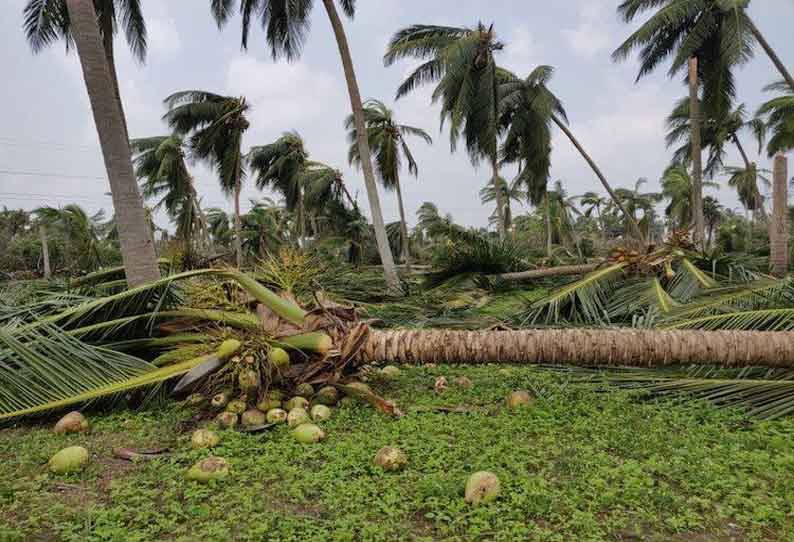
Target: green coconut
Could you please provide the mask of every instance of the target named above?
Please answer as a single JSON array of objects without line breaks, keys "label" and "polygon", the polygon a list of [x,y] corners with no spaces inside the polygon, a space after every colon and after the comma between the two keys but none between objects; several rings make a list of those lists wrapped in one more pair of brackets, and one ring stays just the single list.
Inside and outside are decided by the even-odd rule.
[{"label": "green coconut", "polygon": [[287,421],[288,416],[287,412],[280,408],[275,408],[268,411],[266,415],[266,419],[268,423],[283,423]]},{"label": "green coconut", "polygon": [[225,459],[220,457],[211,456],[194,464],[187,472],[185,476],[189,480],[196,481],[202,483],[207,483],[213,480],[223,480],[229,475],[229,464]]},{"label": "green coconut", "polygon": [[257,409],[247,409],[241,416],[241,424],[245,427],[254,427],[264,425],[266,422],[266,417],[265,413]]},{"label": "green coconut", "polygon": [[314,394],[314,389],[312,385],[307,383],[303,383],[296,386],[295,391],[295,395],[300,397],[307,398],[305,399],[311,398]]},{"label": "green coconut", "polygon": [[300,425],[311,421],[310,417],[307,411],[303,408],[299,407],[295,407],[288,412],[287,419],[288,425],[291,427],[295,427]]},{"label": "green coconut", "polygon": [[385,470],[388,471],[396,471],[401,469],[407,465],[408,461],[407,455],[403,451],[398,448],[389,446],[384,446],[375,454],[374,462]]},{"label": "green coconut", "polygon": [[343,407],[347,407],[352,406],[357,404],[357,401],[353,397],[347,396],[345,397],[344,397],[339,401],[339,405]]},{"label": "green coconut", "polygon": [[247,410],[247,406],[245,401],[237,399],[238,400],[233,400],[228,402],[225,409],[227,412],[231,412],[237,414],[241,414]]},{"label": "green coconut", "polygon": [[295,408],[308,409],[310,402],[305,398],[300,396],[296,396],[287,401],[284,405],[285,410],[290,411]]},{"label": "green coconut", "polygon": [[389,365],[382,368],[379,372],[380,376],[386,380],[390,380],[398,378],[401,374],[401,370],[397,367],[392,365]]},{"label": "green coconut", "polygon": [[203,405],[206,401],[206,397],[199,393],[195,393],[188,396],[185,400],[185,405],[193,407],[199,407]]},{"label": "green coconut", "polygon": [[89,453],[86,448],[79,446],[73,446],[62,449],[58,452],[49,460],[48,467],[51,472],[58,474],[77,472],[83,469],[88,462],[89,458]]},{"label": "green coconut", "polygon": [[240,389],[247,392],[255,390],[259,387],[260,381],[260,376],[258,372],[252,369],[244,369],[238,375],[238,384]]},{"label": "green coconut", "polygon": [[332,386],[323,386],[315,395],[312,401],[316,404],[331,406],[335,405],[337,403],[339,396],[338,392],[336,388]]},{"label": "green coconut", "polygon": [[275,347],[270,349],[268,353],[268,360],[270,364],[279,369],[287,369],[290,365],[290,357],[288,352],[281,348]]},{"label": "green coconut", "polygon": [[455,379],[454,382],[455,385],[463,389],[471,389],[473,386],[473,382],[469,378],[464,376],[460,376]]},{"label": "green coconut", "polygon": [[215,419],[218,424],[223,428],[229,429],[233,428],[237,425],[238,421],[238,414],[231,412],[225,411],[218,414]]},{"label": "green coconut", "polygon": [[465,487],[465,501],[473,505],[477,505],[494,500],[499,495],[501,488],[500,482],[498,478],[494,473],[486,471],[480,471],[471,475],[468,480]]},{"label": "green coconut", "polygon": [[318,404],[313,406],[310,411],[311,417],[313,421],[318,422],[326,421],[331,418],[332,413],[331,409],[327,406]]},{"label": "green coconut", "polygon": [[524,407],[528,405],[532,402],[532,396],[528,392],[524,391],[514,391],[509,394],[506,399],[506,404],[509,410],[513,410]]},{"label": "green coconut", "polygon": [[215,446],[221,441],[217,434],[212,431],[205,429],[199,429],[194,431],[191,438],[191,445],[193,449],[207,449]]},{"label": "green coconut", "polygon": [[345,385],[356,390],[362,393],[368,394],[372,393],[370,386],[362,382],[354,381],[356,382],[350,382]]},{"label": "green coconut", "polygon": [[224,408],[228,404],[229,400],[229,394],[226,392],[222,392],[213,396],[211,400],[211,405],[216,408]]},{"label": "green coconut", "polygon": [[319,427],[310,423],[306,423],[299,425],[293,430],[292,434],[297,441],[304,444],[310,444],[319,442],[325,438],[325,432]]},{"label": "green coconut", "polygon": [[53,431],[57,434],[76,433],[89,431],[89,423],[85,417],[79,412],[73,411],[62,417],[56,424]]},{"label": "green coconut", "polygon": [[257,403],[257,408],[262,411],[266,412],[273,409],[279,409],[282,405],[280,400],[276,400],[266,397]]}]

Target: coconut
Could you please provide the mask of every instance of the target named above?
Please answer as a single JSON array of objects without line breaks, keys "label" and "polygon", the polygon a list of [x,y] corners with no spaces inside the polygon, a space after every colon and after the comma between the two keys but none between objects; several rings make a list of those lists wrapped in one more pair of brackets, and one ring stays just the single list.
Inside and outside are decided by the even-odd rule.
[{"label": "coconut", "polygon": [[325,432],[319,427],[310,423],[303,423],[295,428],[292,433],[295,439],[299,442],[305,444],[317,443],[325,438]]},{"label": "coconut", "polygon": [[332,406],[336,404],[338,400],[338,392],[335,387],[331,386],[325,386],[320,389],[314,397],[313,400],[314,403],[328,406]]},{"label": "coconut", "polygon": [[401,371],[397,366],[389,365],[382,368],[379,372],[380,376],[385,379],[388,380],[394,379],[400,377]]},{"label": "coconut", "polygon": [[499,479],[494,473],[486,471],[480,471],[471,475],[468,480],[465,487],[465,501],[470,504],[477,505],[493,500],[499,495],[501,487]]},{"label": "coconut", "polygon": [[266,422],[266,417],[265,413],[257,409],[247,409],[241,416],[241,424],[246,427],[254,427],[264,425]]},{"label": "coconut", "polygon": [[238,375],[238,384],[241,390],[246,391],[251,391],[257,389],[259,386],[260,380],[260,376],[258,372],[254,370],[250,369],[242,370]]},{"label": "coconut", "polygon": [[50,471],[57,474],[61,474],[75,472],[82,470],[89,460],[89,453],[86,448],[79,446],[71,446],[63,449],[56,453],[49,461],[48,466]]},{"label": "coconut", "polygon": [[185,401],[185,404],[189,406],[196,407],[202,406],[205,403],[206,399],[201,393],[195,393],[188,396]]},{"label": "coconut", "polygon": [[229,464],[225,459],[220,457],[211,456],[194,464],[187,472],[185,476],[189,480],[205,483],[215,480],[221,480],[227,477],[229,473]]},{"label": "coconut", "polygon": [[310,422],[311,420],[307,411],[303,408],[299,407],[295,407],[288,412],[287,419],[288,425],[291,427],[295,427],[302,424]]},{"label": "coconut", "polygon": [[302,397],[307,399],[312,397],[314,394],[314,390],[312,385],[307,383],[303,383],[298,385],[295,389],[295,395]]},{"label": "coconut", "polygon": [[463,389],[471,389],[473,386],[473,382],[468,378],[464,376],[460,376],[455,379],[454,382],[455,385]]},{"label": "coconut", "polygon": [[394,471],[402,469],[407,464],[408,459],[406,455],[403,451],[395,447],[387,446],[382,448],[375,454],[374,462],[385,470],[388,471]]},{"label": "coconut", "polygon": [[372,393],[370,386],[362,382],[351,382],[346,384],[347,386],[356,390],[362,393],[368,394]]},{"label": "coconut", "polygon": [[268,411],[266,415],[266,419],[268,423],[282,423],[287,421],[288,416],[287,412],[279,408],[275,408]]},{"label": "coconut", "polygon": [[221,392],[213,396],[211,401],[211,405],[216,408],[224,408],[228,404],[229,400],[229,394],[225,392]]},{"label": "coconut", "polygon": [[281,407],[281,400],[274,400],[268,397],[266,397],[257,403],[257,409],[262,410],[260,411],[266,412],[273,409],[277,409]]},{"label": "coconut", "polygon": [[270,364],[277,368],[281,369],[285,369],[289,367],[290,363],[290,358],[289,354],[285,349],[275,347],[270,349],[268,353],[268,360]]},{"label": "coconut", "polygon": [[284,405],[284,408],[288,411],[290,411],[295,408],[309,409],[309,402],[305,397],[296,396],[287,401]]},{"label": "coconut", "polygon": [[239,400],[234,400],[230,401],[226,406],[225,411],[237,414],[242,414],[247,408],[246,402],[241,400],[237,399]]},{"label": "coconut", "polygon": [[532,396],[528,392],[524,391],[514,391],[509,394],[506,399],[506,402],[508,409],[513,410],[526,406],[530,404],[532,400]]},{"label": "coconut", "polygon": [[89,427],[89,423],[85,417],[79,412],[73,411],[62,417],[56,424],[53,431],[57,434],[84,432],[88,431]]},{"label": "coconut", "polygon": [[191,445],[193,449],[198,449],[211,448],[217,445],[220,441],[219,437],[212,431],[205,429],[199,429],[194,431],[191,438]]},{"label": "coconut", "polygon": [[331,409],[325,405],[318,404],[313,406],[310,411],[311,417],[315,422],[319,422],[326,421],[331,417],[332,413]]},{"label": "coconut", "polygon": [[233,428],[237,425],[238,421],[238,414],[231,412],[225,411],[218,414],[215,419],[216,421],[221,427],[229,429]]},{"label": "coconut", "polygon": [[339,401],[339,405],[343,407],[354,406],[357,402],[353,397],[347,396],[345,397],[344,397]]}]

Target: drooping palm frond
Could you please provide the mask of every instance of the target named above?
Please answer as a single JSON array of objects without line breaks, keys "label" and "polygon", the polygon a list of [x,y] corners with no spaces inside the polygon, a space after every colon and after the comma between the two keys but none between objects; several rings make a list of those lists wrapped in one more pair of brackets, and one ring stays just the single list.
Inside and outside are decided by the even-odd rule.
[{"label": "drooping palm frond", "polygon": [[727,313],[675,321],[665,325],[666,328],[673,329],[731,330],[738,331],[794,331],[794,308],[780,308],[778,309],[762,309]]},{"label": "drooping palm frond", "polygon": [[437,256],[434,262],[435,271],[426,275],[426,285],[432,288],[440,285],[452,279],[470,277],[474,275],[494,275],[525,270],[527,266],[525,262],[526,252],[522,246],[509,239],[501,240],[479,235],[472,235],[465,238],[460,238],[456,241],[448,241],[444,248]]},{"label": "drooping palm frond", "polygon": [[678,304],[666,290],[657,276],[646,280],[642,280],[633,284],[627,284],[617,288],[609,300],[606,309],[610,322],[625,321],[631,321],[633,316],[637,315],[646,316],[650,311],[659,314],[668,314]]}]

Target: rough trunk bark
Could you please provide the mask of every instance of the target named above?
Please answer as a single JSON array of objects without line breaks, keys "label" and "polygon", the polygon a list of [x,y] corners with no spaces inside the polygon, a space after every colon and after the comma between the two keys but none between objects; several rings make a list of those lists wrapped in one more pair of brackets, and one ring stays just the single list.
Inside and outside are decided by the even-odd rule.
[{"label": "rough trunk bark", "polygon": [[131,162],[129,143],[126,134],[122,111],[118,105],[97,22],[93,0],[67,0],[67,6],[72,26],[72,32],[77,49],[99,137],[112,195],[126,277],[130,286],[136,286],[159,279],[160,275],[154,247],[146,221],[146,216]]},{"label": "rough trunk bark", "polygon": [[787,222],[788,206],[788,162],[786,157],[779,153],[774,158],[773,193],[773,235],[771,241],[771,253],[770,257],[772,268],[772,272],[775,276],[784,277],[788,269],[788,226]]},{"label": "rough trunk bark", "polygon": [[612,188],[598,166],[584,149],[567,126],[561,120],[554,116],[553,121],[564,133],[591,168],[598,178],[612,200],[619,209],[628,222],[631,230],[643,246],[647,245],[647,241],[643,235],[636,221],[628,212],[621,201],[614,192]]},{"label": "rough trunk bark", "polygon": [[45,279],[51,279],[51,268],[49,250],[47,233],[45,225],[41,224],[38,228],[42,247],[42,251],[43,269]]},{"label": "rough trunk bark", "polygon": [[234,190],[234,220],[235,242],[236,263],[237,269],[242,269],[242,235],[241,214],[240,205],[241,185],[240,172],[238,167],[237,169]]},{"label": "rough trunk bark", "polygon": [[719,365],[729,367],[763,366],[794,369],[794,333],[778,332],[611,329],[555,329],[508,331],[413,330],[373,330],[369,334],[360,354],[360,361],[415,364],[424,363],[480,364],[485,363],[541,364],[585,366],[641,366],[654,368],[675,365]]},{"label": "rough trunk bark", "polygon": [[103,46],[113,85],[114,92],[118,107],[121,112],[125,137],[128,141],[130,140],[128,127],[121,98],[115,62],[113,35],[112,28],[103,30]]},{"label": "rough trunk bark", "polygon": [[694,225],[693,241],[697,247],[702,249],[705,238],[705,224],[703,211],[702,166],[701,125],[700,111],[698,65],[697,56],[689,59],[689,88],[690,110],[692,178],[692,210]]},{"label": "rough trunk bark", "polygon": [[397,274],[386,231],[376,183],[371,161],[371,156],[364,119],[363,106],[350,52],[343,26],[335,6],[333,0],[322,0],[327,13],[335,36],[344,70],[356,131],[362,170],[364,177],[378,249],[386,281],[389,288],[396,291],[401,291],[400,281]]},{"label": "rough trunk bark", "polygon": [[748,15],[747,19],[749,23],[750,29],[756,39],[790,87],[794,90],[794,79],[780,59],[750,17]]},{"label": "rough trunk bark", "polygon": [[411,262],[408,232],[400,181],[399,174],[395,177],[395,183],[397,195],[400,218],[401,244],[401,257],[402,261],[410,272]]},{"label": "rough trunk bark", "polygon": [[544,268],[520,272],[507,273],[496,275],[500,279],[508,281],[516,281],[529,280],[553,277],[587,274],[599,268],[603,263],[590,264],[567,266],[560,266],[549,268]]},{"label": "rough trunk bark", "polygon": [[550,210],[550,206],[548,192],[544,195],[544,217],[546,233],[546,255],[551,258],[552,255],[552,232]]},{"label": "rough trunk bark", "polygon": [[503,194],[501,187],[501,180],[499,176],[499,171],[497,159],[494,155],[492,158],[491,156],[492,176],[492,182],[494,187],[496,204],[497,208],[498,228],[499,238],[503,240],[506,236]]}]

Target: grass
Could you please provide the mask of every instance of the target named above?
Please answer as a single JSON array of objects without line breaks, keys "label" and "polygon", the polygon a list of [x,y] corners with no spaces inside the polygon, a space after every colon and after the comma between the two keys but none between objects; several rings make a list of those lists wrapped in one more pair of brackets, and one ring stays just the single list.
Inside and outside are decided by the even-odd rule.
[{"label": "grass", "polygon": [[[223,483],[206,487],[184,481],[185,470],[208,453],[189,449],[191,412],[172,405],[136,412],[88,413],[94,428],[88,436],[58,436],[51,434],[51,420],[45,425],[21,425],[0,431],[0,540],[127,541],[384,541],[595,541],[606,540],[691,541],[794,540],[794,420],[750,424],[737,411],[721,411],[705,404],[644,401],[627,392],[602,393],[568,376],[515,367],[505,376],[494,365],[462,368],[445,366],[405,369],[399,379],[375,387],[397,401],[407,416],[392,421],[366,406],[340,407],[324,426],[329,438],[317,446],[295,444],[285,427],[253,436],[226,431],[214,453],[230,460],[233,474]],[[469,473],[489,469],[500,476],[503,488],[499,500],[474,509],[463,502],[463,487]],[[45,463],[60,447],[83,444],[91,451],[91,465],[81,474],[58,476],[46,474]],[[371,463],[376,451],[383,445],[398,445],[410,456],[409,466],[400,473],[384,473]],[[112,458],[113,446],[145,448],[165,446],[173,451],[159,459],[135,464]],[[515,389],[532,389],[539,398],[532,406],[515,414],[505,411],[504,395]],[[447,375],[450,386],[441,396],[432,391],[435,376]],[[473,389],[461,390],[451,383],[460,374],[474,381]],[[460,408],[440,412],[439,406]]]}]

